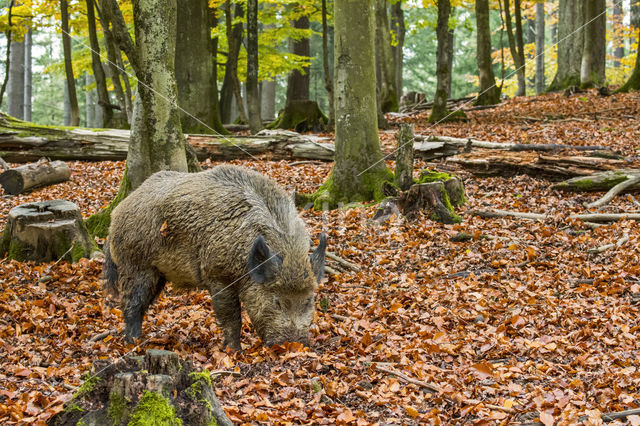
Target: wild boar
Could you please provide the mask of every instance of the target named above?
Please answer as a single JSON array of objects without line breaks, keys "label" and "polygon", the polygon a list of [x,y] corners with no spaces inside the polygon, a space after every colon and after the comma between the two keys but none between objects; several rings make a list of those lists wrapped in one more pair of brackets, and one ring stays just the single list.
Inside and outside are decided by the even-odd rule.
[{"label": "wild boar", "polygon": [[126,339],[130,342],[142,335],[142,317],[169,280],[176,288],[209,290],[217,320],[223,332],[226,346],[239,351],[241,330],[241,303],[246,310],[257,333],[267,346],[287,341],[309,342],[309,330],[315,311],[315,292],[324,272],[326,237],[322,232],[317,249],[309,256],[310,239],[289,194],[274,181],[254,171],[236,166],[223,165],[198,173],[185,173],[166,171],[155,173],[120,203],[112,212],[103,276],[106,290],[120,298],[124,317]]}]

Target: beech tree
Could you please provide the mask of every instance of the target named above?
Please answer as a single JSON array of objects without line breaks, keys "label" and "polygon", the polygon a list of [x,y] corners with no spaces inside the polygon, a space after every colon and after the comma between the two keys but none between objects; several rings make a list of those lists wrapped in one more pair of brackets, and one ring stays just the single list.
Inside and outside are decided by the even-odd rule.
[{"label": "beech tree", "polygon": [[384,163],[379,143],[377,123],[376,81],[370,77],[375,74],[374,21],[373,1],[368,0],[334,0],[334,20],[335,34],[334,45],[336,60],[334,64],[335,110],[336,117],[335,140],[335,163],[328,179],[314,196],[314,205],[315,209],[334,208],[340,203],[357,202],[383,198],[382,186],[385,181],[392,181],[393,176]]},{"label": "beech tree", "polygon": [[451,74],[451,67],[453,51],[453,38],[451,35],[452,30],[449,26],[449,20],[451,12],[451,5],[450,0],[438,0],[438,14],[436,30],[437,38],[437,62],[436,66],[437,84],[432,110],[429,118],[429,122],[438,122],[448,118],[454,118],[459,114],[450,114],[447,108],[447,102],[450,90]]},{"label": "beech tree", "polygon": [[604,84],[605,80],[606,46],[606,0],[585,0],[583,6],[585,10],[584,17],[584,46],[581,61],[580,83],[581,87],[586,88]]},{"label": "beech tree", "polygon": [[580,30],[584,22],[584,16],[582,4],[582,0],[559,0],[558,13],[558,40],[557,69],[555,77],[547,90],[550,91],[562,90],[572,86],[578,86],[580,83],[580,73],[584,40],[584,31]]},{"label": "beech tree", "polygon": [[247,75],[246,80],[248,116],[251,133],[255,134],[263,128],[260,113],[260,103],[258,87],[258,0],[247,0]]},{"label": "beech tree", "polygon": [[491,34],[489,14],[489,5],[488,0],[476,0],[477,44],[477,56],[479,83],[479,92],[478,97],[475,102],[475,105],[492,105],[500,102],[500,96],[501,88],[496,85],[491,56],[492,47],[491,46]]},{"label": "beech tree", "polygon": [[64,62],[70,111],[70,126],[79,126],[80,120],[80,114],[77,97],[74,73],[72,63],[72,56],[68,10],[68,0],[60,0],[62,37],[63,43]]}]

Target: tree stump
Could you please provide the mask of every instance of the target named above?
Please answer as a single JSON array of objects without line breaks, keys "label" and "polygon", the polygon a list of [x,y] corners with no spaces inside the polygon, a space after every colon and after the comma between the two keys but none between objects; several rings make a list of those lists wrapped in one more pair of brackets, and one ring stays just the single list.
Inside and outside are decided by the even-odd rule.
[{"label": "tree stump", "polygon": [[0,240],[0,255],[7,253],[8,258],[21,261],[30,260],[41,262],[56,261],[60,259],[74,262],[83,257],[89,257],[99,250],[95,242],[88,234],[77,205],[71,202],[63,200],[51,200],[49,201],[28,203],[13,208],[9,211],[7,224]]},{"label": "tree stump", "polygon": [[396,162],[395,175],[395,184],[402,190],[408,190],[414,183],[413,174],[414,152],[414,130],[412,124],[402,123],[397,135],[397,146],[395,162]]},{"label": "tree stump", "polygon": [[398,211],[410,220],[416,217],[419,211],[427,211],[432,220],[449,224],[461,222],[461,217],[455,213],[454,208],[466,204],[466,199],[463,182],[460,178],[448,174],[425,170],[421,174],[420,180],[406,191],[402,192],[395,197],[383,201],[372,219],[377,222],[383,222]]},{"label": "tree stump", "polygon": [[214,424],[223,425],[233,425],[218,402],[210,373],[206,370],[202,372],[195,372],[190,362],[180,362],[177,353],[161,350],[148,350],[144,357],[128,356],[111,364],[107,361],[99,361],[94,364],[88,378],[65,406],[64,410],[51,418],[48,424],[56,426],[81,424],[86,425],[119,425],[136,424],[189,425],[202,426]]},{"label": "tree stump", "polygon": [[9,169],[0,174],[0,184],[4,189],[5,193],[11,195],[16,195],[35,188],[69,180],[71,172],[67,164],[62,161],[56,161],[50,162],[46,159],[42,159],[37,162],[17,167],[18,168]]}]

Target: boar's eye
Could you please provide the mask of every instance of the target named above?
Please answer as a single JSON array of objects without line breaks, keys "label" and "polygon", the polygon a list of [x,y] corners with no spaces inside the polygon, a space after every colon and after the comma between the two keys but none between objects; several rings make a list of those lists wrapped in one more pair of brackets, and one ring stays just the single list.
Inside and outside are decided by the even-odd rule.
[{"label": "boar's eye", "polygon": [[278,309],[282,310],[282,306],[279,300],[277,299],[276,298],[275,303]]}]

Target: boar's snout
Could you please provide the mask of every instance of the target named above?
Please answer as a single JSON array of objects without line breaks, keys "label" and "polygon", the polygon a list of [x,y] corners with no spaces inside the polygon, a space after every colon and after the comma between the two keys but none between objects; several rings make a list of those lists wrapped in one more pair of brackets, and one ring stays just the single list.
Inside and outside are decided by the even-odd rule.
[{"label": "boar's snout", "polygon": [[267,337],[265,340],[265,346],[270,347],[274,345],[280,345],[286,342],[297,342],[301,343],[306,346],[310,346],[310,340],[308,332],[297,332],[291,335],[283,336],[279,336]]}]

